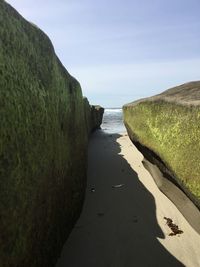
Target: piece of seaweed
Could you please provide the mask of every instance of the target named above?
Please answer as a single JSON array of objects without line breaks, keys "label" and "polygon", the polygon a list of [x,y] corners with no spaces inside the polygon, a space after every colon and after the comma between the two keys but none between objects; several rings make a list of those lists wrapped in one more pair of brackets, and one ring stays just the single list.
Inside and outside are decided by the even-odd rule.
[{"label": "piece of seaweed", "polygon": [[175,224],[174,224],[172,219],[165,217],[163,218],[168,222],[166,222],[169,227],[172,231],[169,235],[170,236],[174,236],[178,234],[182,234],[183,232],[183,231],[179,229],[179,227]]}]

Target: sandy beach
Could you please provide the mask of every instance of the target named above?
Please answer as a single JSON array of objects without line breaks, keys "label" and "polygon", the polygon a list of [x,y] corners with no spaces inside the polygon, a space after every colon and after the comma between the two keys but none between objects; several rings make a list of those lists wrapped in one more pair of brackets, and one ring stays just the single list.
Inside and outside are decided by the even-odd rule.
[{"label": "sandy beach", "polygon": [[[151,175],[142,164],[143,156],[131,142],[126,134],[119,135],[117,134],[106,134],[101,131],[97,131],[92,135],[89,146],[88,179],[85,202],[82,213],[63,249],[60,259],[58,260],[57,267],[140,267],[180,266],[195,267],[200,266],[200,236],[188,222],[177,208],[159,189]],[[172,232],[164,217],[171,219],[183,233],[175,235],[170,235]]]}]

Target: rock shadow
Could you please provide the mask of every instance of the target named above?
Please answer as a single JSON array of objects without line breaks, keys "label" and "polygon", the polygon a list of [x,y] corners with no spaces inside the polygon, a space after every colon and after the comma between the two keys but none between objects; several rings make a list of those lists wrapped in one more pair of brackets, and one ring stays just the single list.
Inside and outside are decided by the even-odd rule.
[{"label": "rock shadow", "polygon": [[82,213],[63,249],[61,256],[56,267],[135,267],[166,267],[177,267],[185,265],[180,262],[161,245],[157,238],[165,238],[164,234],[158,224],[156,217],[156,209],[154,197],[144,186],[140,181],[137,174],[130,166],[120,153],[121,151],[120,146],[116,140],[121,136],[116,134],[112,135],[106,134],[100,130],[92,135],[89,148],[88,179],[85,202]]}]

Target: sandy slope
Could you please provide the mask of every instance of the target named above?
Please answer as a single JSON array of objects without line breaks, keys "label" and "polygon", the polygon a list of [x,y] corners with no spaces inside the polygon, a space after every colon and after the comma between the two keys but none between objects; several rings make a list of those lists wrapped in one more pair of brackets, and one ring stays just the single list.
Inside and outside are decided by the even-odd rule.
[{"label": "sandy slope", "polygon": [[[194,267],[200,266],[200,235],[188,224],[186,220],[170,200],[159,190],[149,172],[143,167],[142,162],[143,157],[140,152],[136,149],[127,136],[114,135],[110,136],[99,131],[93,134],[90,144],[89,151],[88,185],[86,194],[86,198],[82,214],[64,247],[60,258],[58,262],[57,267],[137,267],[183,266]],[[170,228],[166,225],[165,216],[172,219],[184,233],[178,236],[168,236],[171,232]],[[120,187],[112,187],[115,185],[123,185]]]}]

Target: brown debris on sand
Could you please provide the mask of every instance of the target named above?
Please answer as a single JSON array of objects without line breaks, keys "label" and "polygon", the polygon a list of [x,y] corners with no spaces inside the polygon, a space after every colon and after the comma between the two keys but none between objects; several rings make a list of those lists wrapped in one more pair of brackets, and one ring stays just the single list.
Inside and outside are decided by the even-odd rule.
[{"label": "brown debris on sand", "polygon": [[172,231],[169,235],[169,236],[173,236],[178,234],[182,234],[183,232],[183,231],[179,229],[179,227],[175,224],[174,224],[172,219],[165,217],[163,218],[168,222],[166,222],[169,227]]}]

